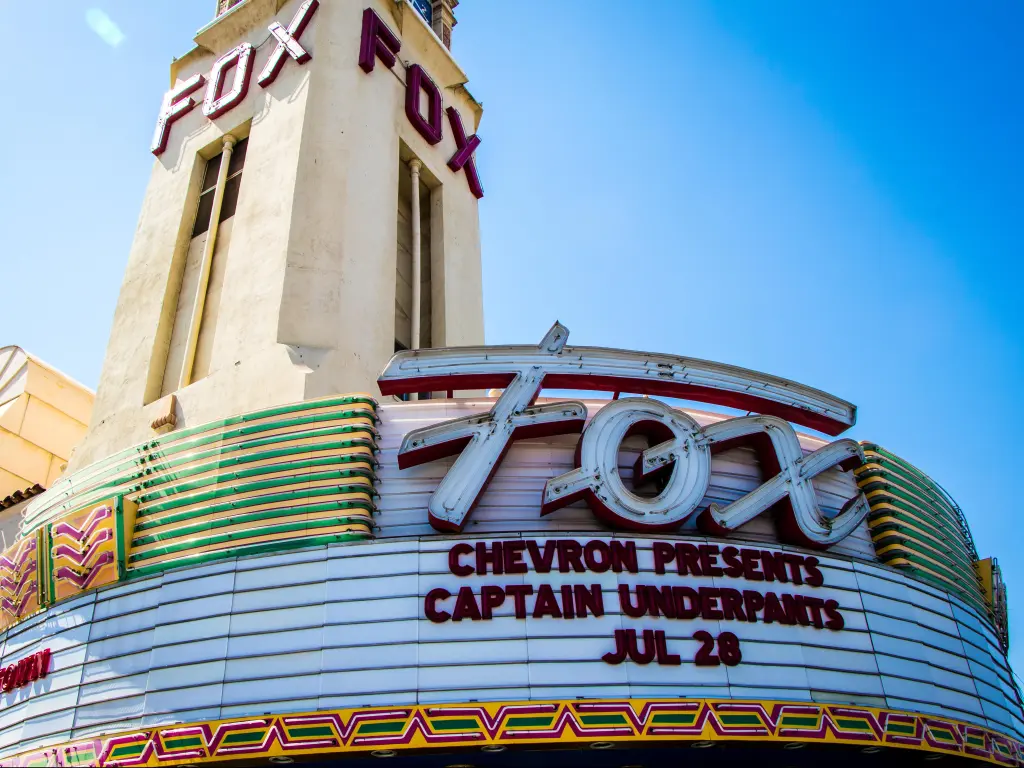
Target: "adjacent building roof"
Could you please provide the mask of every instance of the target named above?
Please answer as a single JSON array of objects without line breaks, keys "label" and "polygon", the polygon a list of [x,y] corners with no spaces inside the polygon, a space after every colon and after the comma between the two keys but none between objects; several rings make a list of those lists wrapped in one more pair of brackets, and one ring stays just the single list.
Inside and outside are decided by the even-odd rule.
[{"label": "adjacent building roof", "polygon": [[16,345],[0,348],[0,509],[10,507],[47,488],[61,475],[73,448],[84,437],[96,393]]}]

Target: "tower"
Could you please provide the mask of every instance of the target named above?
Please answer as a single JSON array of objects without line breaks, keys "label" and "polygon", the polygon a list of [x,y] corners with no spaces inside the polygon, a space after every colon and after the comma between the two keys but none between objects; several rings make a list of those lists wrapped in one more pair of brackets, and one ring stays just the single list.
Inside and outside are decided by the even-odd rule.
[{"label": "tower", "polygon": [[216,19],[197,33],[194,48],[171,65],[171,86],[161,108],[152,147],[156,157],[115,314],[90,429],[71,462],[72,470],[147,439],[157,430],[177,429],[257,409],[341,392],[373,391],[376,376],[396,349],[480,344],[483,339],[478,202],[483,193],[475,158],[481,107],[464,87],[468,79],[448,49],[456,2],[434,2],[429,15],[408,1],[219,0]]}]

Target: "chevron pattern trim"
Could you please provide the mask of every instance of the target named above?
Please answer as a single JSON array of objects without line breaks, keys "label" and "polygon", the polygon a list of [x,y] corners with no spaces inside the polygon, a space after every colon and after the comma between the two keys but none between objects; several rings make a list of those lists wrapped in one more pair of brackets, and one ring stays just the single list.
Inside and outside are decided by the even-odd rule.
[{"label": "chevron pattern trim", "polygon": [[87,590],[113,583],[118,580],[118,570],[115,546],[115,506],[117,501],[88,507],[78,512],[64,516],[50,526],[50,543],[52,599],[57,602],[73,597]]},{"label": "chevron pattern trim", "polygon": [[968,758],[1006,766],[1024,765],[1024,744],[980,726],[918,714],[861,707],[782,702],[695,700],[612,700],[463,704],[358,709],[246,718],[144,729],[32,751],[4,761],[4,766],[46,766],[54,754],[62,755],[65,766],[152,766],[241,762],[256,758],[322,756],[387,749],[397,751],[468,747],[561,744],[612,741],[627,747],[676,741],[801,742],[893,747]]},{"label": "chevron pattern trim", "polygon": [[59,481],[24,515],[22,540],[0,556],[0,604],[0,632],[42,608],[102,586],[218,560],[373,538],[377,473],[377,401],[367,395],[332,396],[271,408],[173,432],[120,453]]},{"label": "chevron pattern trim", "polygon": [[37,534],[20,540],[0,554],[0,631],[30,616],[40,608],[39,554],[41,550],[40,543],[41,535]]}]

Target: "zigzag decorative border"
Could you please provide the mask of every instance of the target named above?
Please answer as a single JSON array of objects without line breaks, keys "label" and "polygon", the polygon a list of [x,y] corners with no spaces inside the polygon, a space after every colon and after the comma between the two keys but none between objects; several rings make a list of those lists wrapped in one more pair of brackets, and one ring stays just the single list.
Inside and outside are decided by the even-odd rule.
[{"label": "zigzag decorative border", "polygon": [[40,602],[40,573],[41,535],[37,534],[18,541],[0,554],[0,632],[5,630],[38,610]]},{"label": "zigzag decorative border", "polygon": [[797,703],[719,700],[643,700],[639,699],[431,705],[356,709],[247,718],[144,729],[32,751],[2,761],[4,766],[48,766],[56,755],[64,766],[125,767],[229,762],[257,757],[326,755],[381,750],[476,748],[488,745],[533,745],[612,741],[628,746],[670,741],[745,741],[849,744],[861,747],[875,745],[967,757],[1005,766],[1024,766],[1024,743],[982,727],[931,716],[862,707]]},{"label": "zigzag decorative border", "polygon": [[118,570],[116,558],[116,542],[117,510],[121,500],[116,497],[95,506],[90,505],[76,512],[61,517],[49,527],[51,580],[50,586],[52,601],[57,602],[70,598],[86,590],[118,581]]}]

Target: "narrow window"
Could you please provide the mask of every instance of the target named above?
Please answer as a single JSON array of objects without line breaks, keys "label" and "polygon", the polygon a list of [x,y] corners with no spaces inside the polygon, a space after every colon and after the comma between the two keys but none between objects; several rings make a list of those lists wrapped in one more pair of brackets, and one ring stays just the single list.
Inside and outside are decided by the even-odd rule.
[{"label": "narrow window", "polygon": [[229,259],[233,224],[231,220],[236,213],[248,143],[247,138],[233,143],[227,169],[216,237],[211,241],[211,219],[224,155],[223,151],[206,161],[190,239],[178,272],[173,320],[169,317],[167,349],[160,394],[167,395],[203,378],[218,368],[214,343],[220,319],[220,304]]},{"label": "narrow window", "polygon": [[[209,160],[207,164],[192,234],[194,238],[208,231],[222,155],[219,154]],[[235,214],[246,153],[248,139],[243,139],[235,145],[229,165],[220,218],[221,223]]]},{"label": "narrow window", "polygon": [[[407,349],[416,347],[412,335],[413,275],[413,177],[408,163],[402,161],[400,169],[397,209],[396,279],[395,308],[395,327],[394,338]],[[419,349],[432,347],[431,338],[432,299],[431,292],[431,249],[430,190],[421,179],[417,182],[420,238],[420,257],[419,264],[420,302]]]}]

